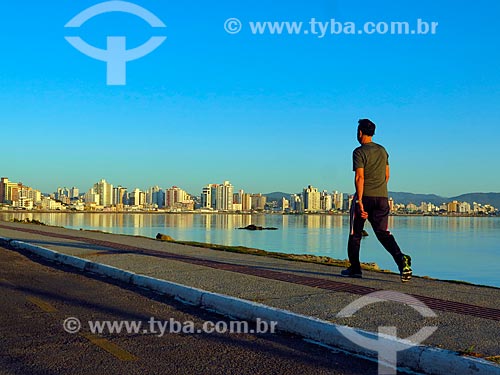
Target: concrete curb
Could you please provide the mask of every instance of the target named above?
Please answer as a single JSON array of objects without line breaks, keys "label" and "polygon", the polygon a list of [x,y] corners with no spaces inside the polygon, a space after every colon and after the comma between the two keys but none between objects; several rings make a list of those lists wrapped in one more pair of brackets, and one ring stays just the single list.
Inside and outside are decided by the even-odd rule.
[{"label": "concrete curb", "polygon": [[420,345],[416,346],[404,340],[385,335],[381,335],[357,329],[337,325],[330,322],[267,306],[262,304],[199,289],[122,270],[111,266],[93,262],[87,260],[23,242],[0,237],[0,244],[9,246],[17,250],[22,250],[51,261],[73,267],[84,272],[89,272],[164,294],[223,315],[242,320],[254,321],[258,318],[264,321],[275,321],[279,330],[295,334],[310,340],[376,361],[377,353],[353,343],[341,334],[340,330],[350,330],[363,335],[380,345],[388,348],[403,347],[408,349],[398,352],[398,362],[400,369],[421,372],[431,375],[447,375],[451,374],[472,375],[500,375],[500,366],[482,359],[459,356],[456,352]]}]

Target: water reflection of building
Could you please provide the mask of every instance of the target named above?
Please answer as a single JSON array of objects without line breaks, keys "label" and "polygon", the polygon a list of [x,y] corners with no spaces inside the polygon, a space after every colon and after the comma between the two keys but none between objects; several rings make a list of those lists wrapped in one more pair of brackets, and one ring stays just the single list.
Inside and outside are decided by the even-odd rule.
[{"label": "water reflection of building", "polygon": [[305,224],[306,228],[310,229],[315,228],[319,228],[321,225],[321,219],[322,215],[309,215],[305,216]]},{"label": "water reflection of building", "polygon": [[163,223],[164,227],[169,228],[178,228],[182,229],[187,228],[191,228],[193,225],[193,215],[191,214],[165,214],[164,217],[164,221]]},{"label": "water reflection of building", "polygon": [[221,229],[234,229],[233,224],[233,215],[216,215],[215,220],[215,224],[216,228]]},{"label": "water reflection of building", "polygon": [[74,213],[70,215],[64,215],[67,219],[63,225],[64,226],[68,226],[78,228],[82,228],[84,225],[84,220],[86,215],[82,213]]}]

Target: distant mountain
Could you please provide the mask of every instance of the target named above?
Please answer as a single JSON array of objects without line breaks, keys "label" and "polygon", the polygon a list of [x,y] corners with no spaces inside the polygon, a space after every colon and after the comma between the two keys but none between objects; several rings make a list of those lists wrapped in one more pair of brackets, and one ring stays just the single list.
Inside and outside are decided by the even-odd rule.
[{"label": "distant mountain", "polygon": [[402,192],[389,192],[389,197],[392,197],[395,203],[403,204],[407,204],[412,203],[418,205],[422,202],[429,202],[435,205],[440,205],[443,203],[450,201],[450,199],[433,194],[418,194]]},{"label": "distant mountain", "polygon": [[454,197],[444,197],[432,194],[417,194],[401,192],[389,192],[389,196],[393,198],[394,202],[405,204],[413,203],[418,205],[422,202],[429,202],[438,205],[453,201],[467,202],[471,204],[475,202],[482,204],[489,204],[497,208],[500,208],[500,193],[469,193]]},{"label": "distant mountain", "polygon": [[482,204],[490,204],[496,208],[500,208],[500,193],[470,193],[464,194],[459,196],[450,198],[451,201],[455,200],[459,201],[463,201],[471,203],[476,202]]},{"label": "distant mountain", "polygon": [[[444,197],[433,194],[420,194],[401,192],[389,192],[389,196],[393,198],[394,202],[404,204],[414,203],[419,206],[421,202],[429,202],[438,205],[456,200],[456,201],[472,203],[475,202],[482,204],[489,204],[497,208],[500,208],[500,193],[469,193],[454,197]],[[283,197],[289,199],[291,193],[278,192],[275,192],[262,195],[266,196],[268,201],[276,201],[280,202]]]},{"label": "distant mountain", "polygon": [[283,197],[286,199],[290,199],[290,197],[291,193],[277,192],[272,192],[274,193],[262,194],[267,197],[267,201],[269,202],[274,201],[282,202],[281,201]]}]

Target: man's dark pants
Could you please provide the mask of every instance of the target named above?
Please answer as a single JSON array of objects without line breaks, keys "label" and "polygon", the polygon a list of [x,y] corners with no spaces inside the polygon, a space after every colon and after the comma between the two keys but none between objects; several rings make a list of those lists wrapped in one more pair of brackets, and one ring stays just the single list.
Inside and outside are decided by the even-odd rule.
[{"label": "man's dark pants", "polygon": [[[374,231],[378,239],[383,246],[393,257],[397,265],[401,270],[403,255],[394,237],[388,229],[388,219],[390,211],[387,197],[363,197],[362,201],[365,210],[368,214],[368,220],[371,224]],[[359,206],[355,201],[357,198],[355,197],[352,203],[350,214],[350,232],[348,244],[348,255],[351,266],[355,271],[361,271],[359,257],[362,233],[366,219],[361,218],[361,212]]]}]

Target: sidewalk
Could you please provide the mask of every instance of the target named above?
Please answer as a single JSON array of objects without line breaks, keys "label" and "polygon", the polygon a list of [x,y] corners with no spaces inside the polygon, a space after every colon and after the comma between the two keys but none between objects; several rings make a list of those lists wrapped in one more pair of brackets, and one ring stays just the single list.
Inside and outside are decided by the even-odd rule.
[{"label": "sidewalk", "polygon": [[[412,335],[425,326],[438,326],[437,331],[421,344],[456,351],[472,351],[488,357],[500,355],[500,289],[445,282],[414,277],[409,283],[401,284],[398,275],[364,271],[364,279],[346,279],[339,276],[341,268],[330,266],[284,260],[252,255],[231,253],[158,241],[151,239],[86,231],[77,231],[60,228],[0,222],[0,236],[25,242],[63,253],[137,273],[209,291],[228,295],[332,322],[374,332],[381,326],[397,326],[397,337],[404,338]],[[424,318],[413,308],[398,302],[377,303],[367,306],[348,318],[338,318],[337,314],[344,308],[364,295],[380,290],[395,291],[415,296],[437,314],[437,318]]]}]

